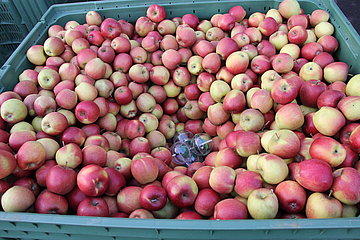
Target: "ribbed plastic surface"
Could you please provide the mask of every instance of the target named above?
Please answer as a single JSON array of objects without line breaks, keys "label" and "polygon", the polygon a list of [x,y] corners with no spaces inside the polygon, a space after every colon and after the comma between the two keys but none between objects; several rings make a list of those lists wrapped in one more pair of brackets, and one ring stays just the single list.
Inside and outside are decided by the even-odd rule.
[{"label": "ribbed plastic surface", "polygon": [[[9,238],[34,239],[99,239],[103,240],[112,239],[213,239],[331,239],[360,239],[360,218],[340,219],[301,219],[293,220],[289,219],[263,220],[237,220],[219,221],[203,220],[123,219],[49,215],[25,213],[6,213],[0,212],[0,237]],[[64,6],[58,5],[51,7],[0,70],[0,90],[12,89],[16,82],[20,73],[25,69],[34,67],[27,61],[25,54],[30,46],[43,43],[47,35],[47,29],[54,24],[64,25],[68,20],[85,21],[85,13],[90,10],[96,10],[104,17],[111,17],[117,19],[123,19],[133,22],[139,17],[144,15],[148,6],[155,3],[165,6],[168,18],[193,13],[202,18],[207,18],[216,13],[226,12],[233,6],[241,4],[249,14],[258,10],[263,12],[271,8],[276,8],[280,1],[260,0],[237,1],[229,0],[196,0],[192,1],[186,0],[151,0],[144,2],[126,0],[78,3]],[[335,36],[339,41],[340,47],[336,54],[336,58],[347,63],[351,66],[350,73],[360,73],[360,65],[358,59],[360,51],[360,38],[335,3],[326,1],[305,0],[300,2],[303,9],[308,13],[318,8],[326,9],[331,15],[331,21],[336,28]]]}]

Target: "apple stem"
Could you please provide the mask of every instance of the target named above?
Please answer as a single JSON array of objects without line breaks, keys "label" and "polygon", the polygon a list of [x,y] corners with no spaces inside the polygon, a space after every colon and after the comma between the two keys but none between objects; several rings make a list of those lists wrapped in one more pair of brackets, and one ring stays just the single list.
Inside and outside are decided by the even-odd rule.
[{"label": "apple stem", "polygon": [[275,133],[275,135],[277,138],[278,140],[279,138],[279,137],[278,133]]},{"label": "apple stem", "polygon": [[333,190],[331,188],[328,195],[329,200],[330,199],[333,192]]}]

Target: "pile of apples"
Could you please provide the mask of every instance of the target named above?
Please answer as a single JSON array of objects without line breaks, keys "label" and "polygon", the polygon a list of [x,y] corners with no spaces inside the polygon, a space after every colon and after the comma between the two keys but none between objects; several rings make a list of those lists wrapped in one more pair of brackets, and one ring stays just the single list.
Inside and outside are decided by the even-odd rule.
[{"label": "pile of apples", "polygon": [[[277,8],[265,12],[246,13],[242,6],[234,6],[227,13],[215,14],[209,19],[200,20],[193,13],[167,20],[164,6],[151,5],[144,16],[138,18],[135,23],[107,18],[103,20],[99,13],[89,10],[83,23],[68,21],[65,26],[53,25],[48,30],[48,37],[43,44],[30,47],[27,52],[27,58],[35,67],[19,73],[19,81],[11,91],[0,94],[1,117],[0,122],[0,194],[2,211],[19,211],[87,216],[143,218],[210,219],[331,218],[357,217],[360,207],[360,75],[348,75],[348,65],[332,56],[339,46],[337,39],[333,37],[334,27],[329,21],[329,13],[319,9],[305,15],[297,0],[283,0]],[[195,162],[187,166],[177,166],[172,160],[171,146],[174,135],[183,130],[193,133],[205,133],[212,137],[212,152],[206,156],[203,162]]]}]

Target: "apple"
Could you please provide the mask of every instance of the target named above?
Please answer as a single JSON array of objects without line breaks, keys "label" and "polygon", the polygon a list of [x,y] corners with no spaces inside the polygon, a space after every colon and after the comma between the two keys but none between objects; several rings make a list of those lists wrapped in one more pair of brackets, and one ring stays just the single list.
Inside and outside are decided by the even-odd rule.
[{"label": "apple", "polygon": [[54,165],[56,166],[51,167],[48,172],[46,178],[46,186],[49,191],[57,194],[64,195],[68,193],[72,190],[76,183],[76,172],[71,168],[64,166],[58,165]]},{"label": "apple", "polygon": [[146,185],[142,190],[140,194],[140,203],[142,207],[150,211],[156,211],[161,209],[166,206],[167,199],[167,195],[165,189],[159,186],[151,185]]},{"label": "apple", "polygon": [[282,104],[286,104],[292,102],[298,95],[301,85],[293,78],[289,78],[291,79],[281,79],[275,80],[273,86],[271,90],[271,96],[274,100],[277,103]]},{"label": "apple", "polygon": [[99,196],[106,192],[107,189],[109,184],[109,178],[107,173],[103,168],[99,166],[94,164],[91,164],[81,168],[77,176],[77,185],[79,188],[85,195],[93,197]]},{"label": "apple", "polygon": [[332,35],[334,32],[334,26],[329,22],[319,22],[315,27],[315,34],[317,38],[320,38],[327,35]]},{"label": "apple", "polygon": [[234,189],[235,192],[240,196],[244,198],[248,198],[251,192],[254,190],[262,187],[263,181],[259,173],[258,173],[254,171],[243,171],[238,173],[237,172],[236,179]]},{"label": "apple", "polygon": [[335,82],[338,81],[345,81],[347,80],[348,70],[348,66],[346,63],[342,62],[334,62],[327,64],[324,68],[324,80],[329,83]]},{"label": "apple", "polygon": [[209,119],[212,124],[216,125],[220,125],[224,123],[229,119],[230,115],[230,114],[225,111],[222,103],[216,103],[210,106],[209,107],[207,113]]},{"label": "apple", "polygon": [[360,84],[360,74],[357,74],[350,78],[346,85],[346,89],[345,89],[347,97],[348,96],[360,96],[360,94],[355,90]]},{"label": "apple", "polygon": [[302,113],[301,109],[299,105],[295,103],[288,103],[280,108],[276,113],[275,116],[275,122],[277,126],[281,129],[284,129],[295,130],[301,127],[304,123],[304,117]]},{"label": "apple", "polygon": [[355,152],[359,153],[360,151],[360,127],[358,126],[356,126],[352,131],[350,134],[349,139],[350,146]]},{"label": "apple", "polygon": [[243,51],[237,51],[232,53],[227,57],[226,62],[225,64],[227,69],[233,74],[235,74],[244,73],[247,68],[249,65],[249,55],[247,54]]},{"label": "apple", "polygon": [[[5,191],[1,198],[1,205],[4,212],[23,212],[27,210],[35,201],[35,196],[32,191],[25,187],[21,186],[14,186]],[[22,197],[17,197],[20,196]]]},{"label": "apple", "polygon": [[87,197],[79,203],[76,214],[79,216],[85,216],[104,217],[108,217],[109,215],[109,208],[106,201],[103,198]]},{"label": "apple", "polygon": [[17,99],[13,98],[14,99],[9,99],[2,103],[1,106],[1,116],[3,120],[9,123],[16,123],[22,121],[27,117],[28,111],[26,105],[21,101]]},{"label": "apple", "polygon": [[37,213],[50,214],[60,214],[64,215],[68,213],[68,203],[65,197],[61,195],[56,194],[47,190],[43,190],[36,199],[34,206],[35,208],[35,212]]},{"label": "apple", "polygon": [[144,184],[152,182],[157,178],[159,170],[152,157],[143,157],[145,158],[135,159],[137,160],[132,160],[131,165],[131,172],[136,181],[137,181],[141,184]]},{"label": "apple", "polygon": [[256,109],[245,109],[242,113],[241,111],[240,117],[239,124],[243,131],[251,131],[256,132],[262,129],[265,123],[263,114],[258,110]]},{"label": "apple", "polygon": [[186,207],[193,205],[198,194],[198,188],[194,180],[191,178],[185,175],[180,175],[173,178],[164,186],[168,196],[170,200],[175,206],[183,208]]},{"label": "apple", "polygon": [[305,160],[297,164],[294,170],[293,175],[296,181],[303,187],[311,191],[318,192],[324,192],[330,189],[332,185],[333,181],[332,172],[331,166],[327,163],[321,160],[315,159],[308,159],[310,160]]},{"label": "apple", "polygon": [[126,180],[125,178],[120,172],[113,168],[106,167],[104,168],[109,177],[109,185],[105,193],[108,196],[114,196],[118,194],[119,190],[123,188],[126,184]]},{"label": "apple", "polygon": [[128,186],[120,190],[120,191],[117,195],[117,204],[119,211],[129,214],[133,211],[141,208],[140,197],[140,196],[142,189],[141,187],[133,186]]},{"label": "apple", "polygon": [[278,212],[279,205],[277,196],[276,195],[272,189],[263,188],[259,188],[252,191],[249,196],[247,200],[247,206],[250,216],[255,219],[271,219],[275,218]]},{"label": "apple", "polygon": [[322,80],[323,76],[323,70],[320,65],[314,62],[307,62],[309,63],[305,63],[301,68],[298,75],[306,81],[313,80],[313,81],[318,80]]},{"label": "apple", "polygon": [[26,55],[27,59],[33,64],[36,65],[44,65],[44,64],[46,61],[46,56],[44,50],[44,46],[40,45],[36,45],[32,46],[27,50]]},{"label": "apple", "polygon": [[251,64],[251,70],[256,73],[259,74],[261,74],[265,72],[271,68],[271,63],[268,57],[264,55],[258,55],[253,58],[252,57]]},{"label": "apple", "polygon": [[307,197],[304,188],[295,181],[291,180],[287,180],[280,183],[276,186],[275,191],[274,191],[279,201],[279,204],[280,208],[287,212],[292,214],[301,212],[304,208],[306,203]]},{"label": "apple", "polygon": [[317,159],[322,160],[328,163],[333,167],[337,167],[338,166],[345,160],[346,156],[346,149],[343,147],[344,146],[334,139],[329,137],[320,137],[316,139],[315,139],[311,145],[309,151],[311,157]]},{"label": "apple", "polygon": [[276,54],[272,62],[272,66],[275,71],[279,73],[286,73],[292,70],[294,65],[293,59],[289,54],[285,53],[281,53],[277,55]]},{"label": "apple", "polygon": [[45,149],[42,144],[36,141],[28,141],[23,144],[19,149],[17,155],[17,163],[19,167],[23,170],[35,170],[37,169],[45,162],[46,158],[46,153]]},{"label": "apple", "polygon": [[333,174],[334,179],[333,184],[331,188],[333,192],[332,192],[334,197],[342,203],[345,204],[350,205],[354,205],[360,202],[360,195],[359,186],[360,172],[355,169],[351,167],[343,167],[345,168],[340,168],[334,171]]},{"label": "apple", "polygon": [[315,9],[311,14],[309,18],[311,26],[315,27],[317,25],[322,22],[326,22],[328,21],[330,16],[328,12],[326,10],[320,9]]},{"label": "apple", "polygon": [[[344,116],[340,111],[335,108],[329,107],[323,107],[317,111],[314,115],[313,117],[314,125],[319,132],[327,136],[334,136],[345,124],[346,120]],[[331,123],[330,125],[329,125],[325,128],[322,123],[325,121]]]},{"label": "apple", "polygon": [[248,217],[248,212],[245,204],[236,199],[232,199],[231,198],[227,199],[224,199],[215,204],[214,211],[214,219],[224,220],[237,219],[247,219]]},{"label": "apple", "polygon": [[307,218],[337,218],[341,217],[342,213],[342,204],[336,199],[332,197],[328,196],[324,193],[317,192],[313,192],[308,198],[305,209]]},{"label": "apple", "polygon": [[216,166],[218,167],[214,167],[210,174],[209,183],[211,188],[217,192],[221,194],[230,193],[233,189],[235,181],[236,176],[235,171],[231,167],[225,166]]},{"label": "apple", "polygon": [[2,179],[8,176],[15,170],[16,166],[16,160],[13,154],[4,150],[0,150],[0,164],[2,171],[1,169],[0,179]]},{"label": "apple", "polygon": [[273,133],[271,138],[268,140],[267,145],[267,151],[272,154],[274,154],[282,158],[292,158],[296,156],[300,149],[300,141],[298,137],[293,131],[286,129],[280,129],[282,130],[277,130]]},{"label": "apple", "polygon": [[264,154],[259,157],[256,162],[256,169],[255,171],[259,172],[265,182],[271,184],[277,184],[281,182],[288,176],[289,170],[284,160],[276,155],[272,154]]},{"label": "apple", "polygon": [[236,135],[234,145],[238,154],[243,157],[247,157],[251,155],[255,154],[261,151],[261,147],[260,140],[259,136],[255,133],[250,131],[239,131]]}]

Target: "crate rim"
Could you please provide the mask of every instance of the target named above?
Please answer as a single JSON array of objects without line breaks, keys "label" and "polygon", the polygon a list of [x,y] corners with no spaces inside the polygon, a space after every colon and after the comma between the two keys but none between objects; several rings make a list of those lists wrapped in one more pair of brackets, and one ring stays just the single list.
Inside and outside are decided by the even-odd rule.
[{"label": "crate rim", "polygon": [[[0,222],[4,221],[9,222],[17,222],[39,224],[66,225],[88,226],[95,227],[127,228],[138,229],[166,229],[189,230],[249,230],[254,229],[258,230],[293,229],[320,229],[325,227],[328,229],[348,228],[353,229],[360,229],[360,217],[348,218],[311,219],[265,219],[261,220],[257,219],[229,220],[201,220],[197,221],[191,220],[163,219],[138,219],[120,218],[98,217],[93,217],[70,215],[41,214],[37,213],[9,212],[0,212]],[[260,220],[262,224],[258,225]]]}]

